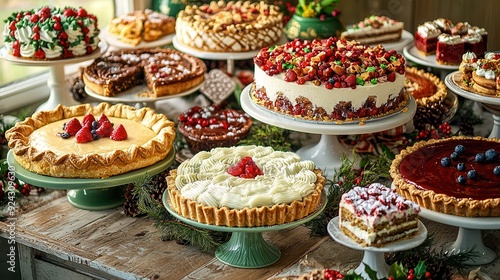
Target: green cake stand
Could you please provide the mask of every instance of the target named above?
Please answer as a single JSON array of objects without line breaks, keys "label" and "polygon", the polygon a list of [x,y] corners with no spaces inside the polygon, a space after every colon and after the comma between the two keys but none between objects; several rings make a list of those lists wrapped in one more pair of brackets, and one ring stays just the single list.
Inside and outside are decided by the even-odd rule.
[{"label": "green cake stand", "polygon": [[82,179],[80,178],[59,178],[36,174],[25,169],[17,162],[11,150],[7,155],[7,161],[10,167],[14,170],[16,178],[24,182],[37,186],[51,189],[68,190],[67,194],[67,198],[70,204],[77,208],[88,210],[102,210],[114,208],[123,205],[124,201],[124,191],[120,186],[126,184],[135,182],[146,174],[151,176],[159,173],[165,170],[173,163],[175,156],[175,149],[171,149],[166,158],[156,164],[140,169],[103,179],[97,178]]},{"label": "green cake stand", "polygon": [[267,242],[262,235],[263,232],[281,230],[301,225],[313,219],[321,213],[326,208],[326,196],[323,192],[318,209],[310,215],[302,219],[281,225],[254,227],[233,227],[210,225],[191,220],[180,215],[171,207],[168,190],[165,190],[162,199],[164,206],[170,214],[181,221],[193,226],[215,231],[232,233],[229,241],[221,245],[216,249],[215,254],[216,258],[223,263],[234,267],[243,268],[259,268],[271,265],[279,260],[281,253],[278,247]]}]

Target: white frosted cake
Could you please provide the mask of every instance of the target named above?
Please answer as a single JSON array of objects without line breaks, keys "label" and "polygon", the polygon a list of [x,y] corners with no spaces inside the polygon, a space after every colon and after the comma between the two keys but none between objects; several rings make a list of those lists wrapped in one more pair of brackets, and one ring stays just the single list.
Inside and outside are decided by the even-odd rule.
[{"label": "white frosted cake", "polygon": [[344,234],[363,246],[383,247],[387,244],[414,236],[418,231],[418,215],[420,211],[419,205],[398,195],[395,191],[379,183],[374,183],[366,187],[357,186],[348,192],[343,194],[339,206],[339,227]]}]

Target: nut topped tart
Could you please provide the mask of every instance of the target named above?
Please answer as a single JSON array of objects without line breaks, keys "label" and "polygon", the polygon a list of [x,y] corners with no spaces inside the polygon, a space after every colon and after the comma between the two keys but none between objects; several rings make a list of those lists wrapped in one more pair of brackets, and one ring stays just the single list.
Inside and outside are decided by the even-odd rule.
[{"label": "nut topped tart", "polygon": [[500,161],[498,155],[500,148],[500,140],[496,138],[468,137],[457,136],[451,138],[418,142],[413,146],[402,151],[396,157],[391,166],[390,171],[397,192],[408,199],[414,201],[423,207],[437,212],[459,216],[476,217],[500,217]]},{"label": "nut topped tart", "polygon": [[242,227],[271,226],[291,222],[307,216],[317,210],[325,181],[321,171],[317,169],[312,161],[302,160],[297,154],[290,152],[275,151],[271,147],[253,146],[239,146],[226,148],[215,148],[210,151],[203,151],[198,153],[190,159],[181,163],[177,169],[172,170],[167,178],[168,190],[172,208],[183,217],[202,223],[221,226]]},{"label": "nut topped tart", "polygon": [[176,25],[176,37],[185,45],[199,50],[211,52],[243,52],[257,50],[263,47],[272,45],[278,41],[282,35],[283,22],[282,20],[283,14],[279,11],[279,7],[267,4],[263,1],[255,3],[248,1],[227,2],[223,1],[213,1],[208,4],[200,5],[187,5],[184,10],[181,10],[177,16]]},{"label": "nut topped tart", "polygon": [[496,53],[490,52],[486,53],[484,58],[479,58],[472,52],[468,52],[462,56],[462,60],[459,69],[462,75],[462,83],[459,83],[459,86],[464,89],[483,95],[491,97],[500,97],[500,53]]},{"label": "nut topped tart", "polygon": [[297,39],[282,45],[262,49],[254,59],[255,65],[255,82],[250,92],[252,100],[259,105],[276,112],[299,119],[316,121],[341,123],[347,121],[359,121],[387,115],[406,107],[409,97],[403,90],[405,77],[405,59],[394,50],[386,51],[381,44],[372,48],[355,42],[332,37],[327,39],[309,41]]},{"label": "nut topped tart", "polygon": [[152,165],[164,159],[172,148],[175,137],[175,130],[174,123],[166,118],[163,114],[158,114],[150,108],[137,109],[123,104],[111,105],[107,103],[101,103],[95,107],[89,104],[85,104],[69,107],[60,105],[54,110],[37,112],[23,121],[18,123],[5,134],[16,161],[24,168],[35,173],[54,177],[73,178],[105,178]]},{"label": "nut topped tart", "polygon": [[112,97],[137,85],[144,83],[150,92],[146,93],[148,97],[158,97],[177,94],[190,89],[200,84],[204,81],[204,75],[206,71],[206,66],[202,60],[190,55],[171,49],[133,49],[131,50],[120,50],[109,53],[97,59],[90,65],[84,69],[83,79],[86,86],[96,93],[105,96]]}]

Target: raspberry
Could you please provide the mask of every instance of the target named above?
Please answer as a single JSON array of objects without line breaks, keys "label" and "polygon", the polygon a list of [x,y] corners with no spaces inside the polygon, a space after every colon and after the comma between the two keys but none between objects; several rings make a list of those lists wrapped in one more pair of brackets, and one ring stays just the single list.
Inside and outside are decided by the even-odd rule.
[{"label": "raspberry", "polygon": [[109,121],[105,121],[97,128],[96,133],[101,138],[109,137],[111,134],[113,130],[113,126]]},{"label": "raspberry", "polygon": [[112,132],[110,136],[111,139],[117,141],[119,141],[126,140],[128,136],[124,126],[121,124],[119,124]]},{"label": "raspberry", "polygon": [[83,119],[82,121],[82,125],[84,126],[88,124],[92,124],[93,121],[95,121],[95,117],[91,114],[86,114]]},{"label": "raspberry", "polygon": [[93,137],[91,131],[86,127],[84,127],[78,131],[75,136],[75,138],[76,142],[81,143],[85,143],[93,141]]},{"label": "raspberry", "polygon": [[254,178],[259,175],[263,175],[262,171],[253,160],[251,157],[247,156],[248,157],[243,157],[239,162],[229,168],[227,172],[231,175],[243,178]]},{"label": "raspberry", "polygon": [[108,118],[105,114],[101,114],[101,115],[98,120],[98,123],[100,127],[104,122],[110,122]]},{"label": "raspberry", "polygon": [[74,136],[82,127],[82,126],[79,120],[75,118],[71,118],[65,126],[65,129],[67,133],[71,136]]}]

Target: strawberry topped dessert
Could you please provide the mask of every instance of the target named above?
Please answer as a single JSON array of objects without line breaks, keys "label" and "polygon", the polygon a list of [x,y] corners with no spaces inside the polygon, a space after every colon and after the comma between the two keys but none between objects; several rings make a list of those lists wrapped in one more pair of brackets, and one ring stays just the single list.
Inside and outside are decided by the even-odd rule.
[{"label": "strawberry topped dessert", "polygon": [[373,47],[362,45],[357,42],[332,37],[327,39],[307,41],[297,39],[282,45],[262,49],[254,59],[255,65],[255,82],[250,92],[251,97],[254,102],[266,108],[298,119],[341,123],[345,121],[361,121],[390,114],[405,107],[408,101],[408,95],[403,92],[405,76],[405,61],[402,55],[393,50],[387,51],[381,45]]},{"label": "strawberry topped dessert", "polygon": [[8,53],[16,57],[27,59],[43,60],[58,59],[65,59],[87,55],[95,51],[98,47],[100,30],[99,30],[96,16],[87,12],[84,8],[74,8],[70,7],[60,8],[45,6],[36,10],[34,9],[16,12],[12,13],[5,21],[6,25],[3,31],[4,43],[6,49]]},{"label": "strawberry topped dessert", "polygon": [[77,178],[104,178],[124,173],[151,165],[164,159],[172,148],[175,135],[174,123],[169,120],[162,114],[158,114],[149,108],[138,109],[123,104],[111,105],[107,103],[102,103],[94,107],[89,104],[67,107],[60,105],[54,110],[37,112],[31,117],[18,123],[5,134],[16,161],[24,168],[35,173],[54,177]]},{"label": "strawberry topped dessert", "polygon": [[325,181],[321,171],[317,169],[312,161],[302,160],[296,153],[277,151],[270,147],[249,145],[245,146],[215,148],[209,151],[202,151],[180,164],[177,169],[172,170],[167,178],[169,196],[172,208],[183,217],[203,223],[213,225],[236,227],[248,227],[276,225],[294,221],[309,215],[317,210]]}]

